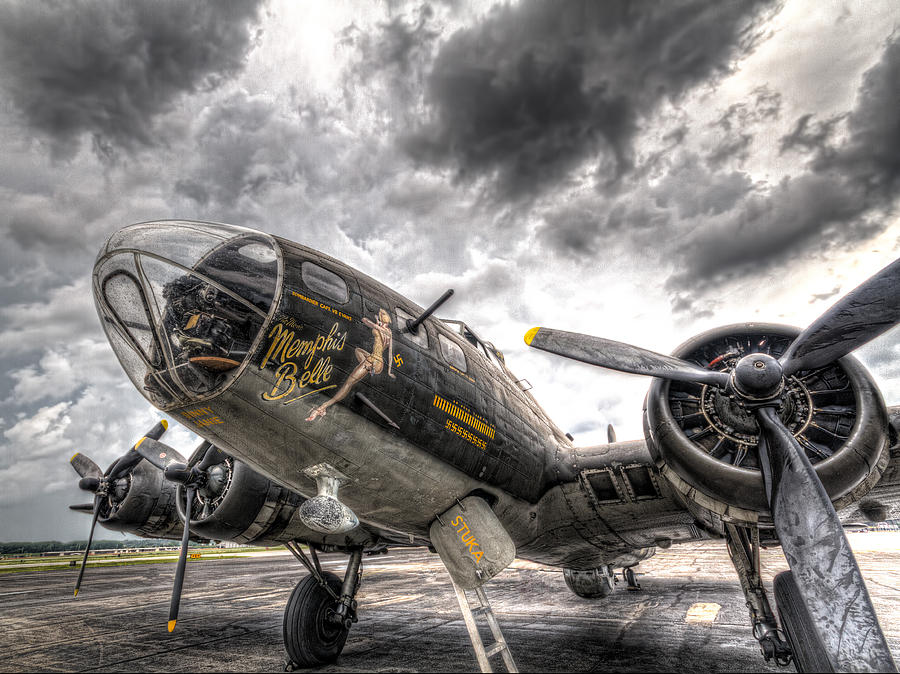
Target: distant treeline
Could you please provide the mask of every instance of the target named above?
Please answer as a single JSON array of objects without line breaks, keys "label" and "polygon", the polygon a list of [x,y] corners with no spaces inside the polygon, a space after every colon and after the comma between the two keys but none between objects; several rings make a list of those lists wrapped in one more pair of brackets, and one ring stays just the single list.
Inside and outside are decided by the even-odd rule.
[{"label": "distant treeline", "polygon": [[[46,552],[56,552],[78,550],[84,550],[87,540],[66,542],[54,541],[8,542],[0,542],[0,554],[6,555],[13,554],[26,554]],[[171,547],[180,547],[180,540],[149,539],[115,539],[113,540],[94,540],[92,544],[92,550]],[[191,541],[190,546],[202,545]]]}]

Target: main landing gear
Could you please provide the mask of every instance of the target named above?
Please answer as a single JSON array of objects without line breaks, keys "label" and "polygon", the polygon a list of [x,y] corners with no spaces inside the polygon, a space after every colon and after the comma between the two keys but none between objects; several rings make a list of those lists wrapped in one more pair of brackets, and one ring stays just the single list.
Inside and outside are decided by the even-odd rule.
[{"label": "main landing gear", "polygon": [[296,543],[291,542],[284,545],[311,573],[299,582],[292,593],[285,610],[283,624],[283,636],[286,655],[285,671],[293,671],[299,668],[317,666],[334,662],[343,650],[351,625],[357,621],[355,596],[361,582],[361,565],[362,549],[358,548],[351,551],[343,582],[333,573],[322,571],[315,549],[310,547],[312,563]]},{"label": "main landing gear", "polygon": [[[773,658],[779,666],[785,666],[791,663],[793,656],[791,645],[786,641],[771,609],[760,574],[759,541],[759,529],[749,529],[726,523],[726,541],[728,551],[738,575],[747,602],[754,636],[759,643],[763,657],[767,662]],[[781,610],[781,599],[778,580],[776,577],[776,599]],[[785,613],[782,609],[781,614],[784,623],[786,617]],[[801,671],[823,671],[814,669],[810,670],[797,668]],[[786,628],[789,632],[791,627],[786,624]]]}]

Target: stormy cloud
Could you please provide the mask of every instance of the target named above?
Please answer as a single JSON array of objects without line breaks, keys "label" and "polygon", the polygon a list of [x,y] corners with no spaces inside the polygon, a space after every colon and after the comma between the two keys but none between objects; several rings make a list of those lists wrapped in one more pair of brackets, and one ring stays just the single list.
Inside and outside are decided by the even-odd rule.
[{"label": "stormy cloud", "polygon": [[676,99],[697,84],[726,73],[736,55],[751,48],[757,35],[753,22],[760,12],[760,3],[738,2],[603,3],[533,1],[495,7],[482,23],[454,33],[440,49],[427,84],[428,122],[405,139],[406,150],[418,161],[453,168],[458,178],[468,181],[483,177],[492,181],[500,198],[520,198],[560,181],[587,159],[598,167],[600,183],[613,183],[632,168],[634,161],[633,143],[642,122],[664,98]]},{"label": "stormy cloud", "polygon": [[154,118],[170,110],[180,94],[209,90],[240,71],[254,39],[254,25],[259,9],[257,0],[238,0],[218,5],[170,0],[148,3],[99,2],[3,4],[0,8],[0,53],[3,89],[31,127],[49,139],[55,156],[69,159],[78,150],[83,134],[89,134],[98,153],[107,156],[117,148],[131,149],[150,146],[157,140]]},{"label": "stormy cloud", "polygon": [[[605,424],[613,422],[621,439],[640,438],[645,379],[603,372],[526,348],[521,335],[536,324],[600,335],[662,351],[712,326],[756,318],[804,325],[837,295],[900,253],[893,199],[898,172],[896,24],[900,14],[895,0],[870,0],[863,14],[808,0],[772,3],[704,2],[454,2],[326,3],[308,0],[221,3],[9,0],[0,7],[0,200],[0,361],[0,478],[11,488],[0,494],[0,539],[83,539],[89,520],[65,507],[85,499],[67,459],[81,450],[105,467],[161,416],[132,385],[103,336],[91,298],[91,265],[102,242],[123,224],[166,218],[215,220],[262,229],[331,254],[425,307],[451,286],[457,293],[439,314],[463,320],[504,352],[511,371],[531,382],[537,400],[581,445],[606,441]],[[889,404],[898,404],[897,335],[881,338],[867,360]],[[187,454],[198,439],[174,422],[166,441]]]},{"label": "stormy cloud", "polygon": [[748,273],[760,273],[801,253],[821,254],[826,246],[846,245],[872,238],[887,227],[889,210],[895,202],[897,181],[900,176],[900,118],[897,114],[897,105],[900,100],[900,37],[894,37],[886,45],[880,61],[865,73],[855,107],[847,117],[847,134],[839,143],[825,145],[838,119],[812,125],[808,116],[801,117],[790,134],[781,141],[782,150],[798,145],[818,148],[817,155],[807,171],[785,178],[776,185],[757,189],[731,211],[720,217],[710,219],[688,236],[680,250],[686,268],[672,277],[670,284],[675,289],[687,287],[706,280],[726,278]]}]

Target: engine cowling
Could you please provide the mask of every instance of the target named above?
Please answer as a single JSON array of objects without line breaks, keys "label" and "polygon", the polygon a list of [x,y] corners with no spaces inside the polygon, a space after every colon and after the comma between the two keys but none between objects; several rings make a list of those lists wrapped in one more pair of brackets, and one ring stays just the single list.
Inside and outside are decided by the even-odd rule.
[{"label": "engine cowling", "polygon": [[[252,469],[248,465],[222,453],[223,461],[208,468],[207,484],[197,490],[191,509],[191,531],[206,538],[244,543],[277,544],[287,539],[280,536],[289,525],[303,499],[298,494],[275,483]],[[183,519],[185,498],[184,486],[178,486],[177,508],[179,516]],[[192,462],[198,461],[198,456],[193,456]],[[286,532],[290,537],[296,537],[292,532]]]},{"label": "engine cowling", "polygon": [[174,484],[164,479],[163,473],[146,461],[141,461],[123,477],[115,481],[111,486],[109,496],[101,499],[98,521],[101,525],[111,530],[124,532],[143,537],[173,539],[178,539],[182,536],[183,524],[176,507],[176,489]]},{"label": "engine cowling", "polygon": [[[754,416],[737,397],[710,386],[686,382],[653,379],[645,405],[644,426],[649,449],[659,469],[681,496],[693,514],[719,532],[723,522],[768,525],[772,524],[756,450],[759,430]],[[806,452],[836,509],[861,499],[879,479],[889,460],[887,413],[881,395],[865,368],[850,355],[820,369],[797,372],[787,379],[778,413]],[[799,332],[796,328],[771,324],[749,323],[721,327],[694,337],[677,348],[672,354],[706,368],[730,371],[742,356],[756,351],[779,358]]]}]

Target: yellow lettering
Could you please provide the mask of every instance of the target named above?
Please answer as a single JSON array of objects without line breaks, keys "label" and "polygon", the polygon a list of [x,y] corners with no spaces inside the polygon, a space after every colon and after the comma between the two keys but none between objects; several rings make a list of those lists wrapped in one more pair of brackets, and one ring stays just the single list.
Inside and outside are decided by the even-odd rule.
[{"label": "yellow lettering", "polygon": [[[268,336],[270,339],[274,334],[275,336],[259,368],[264,369],[270,358],[278,358],[282,363],[285,360],[284,353],[285,346],[294,339],[294,333],[286,331],[280,322],[273,327]],[[279,352],[281,352],[281,356],[279,358]]]},{"label": "yellow lettering", "polygon": [[[271,393],[263,393],[263,398],[270,401],[279,399],[290,393],[295,387],[297,383],[295,377],[298,370],[296,364],[289,361],[281,365],[276,372],[277,377]],[[288,388],[282,392],[278,393],[280,387],[284,381],[288,381],[290,384]]]}]

